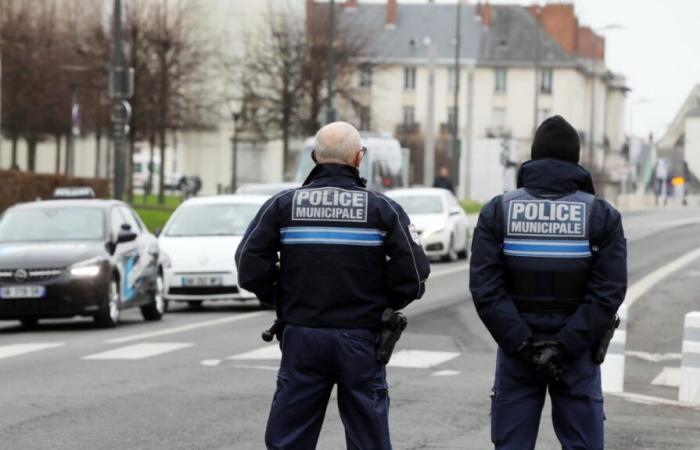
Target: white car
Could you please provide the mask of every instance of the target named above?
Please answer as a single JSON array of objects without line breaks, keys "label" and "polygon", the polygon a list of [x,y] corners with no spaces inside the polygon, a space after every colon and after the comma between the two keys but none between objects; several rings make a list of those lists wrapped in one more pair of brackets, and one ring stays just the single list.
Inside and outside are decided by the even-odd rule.
[{"label": "white car", "polygon": [[439,188],[412,188],[388,191],[386,195],[393,199],[406,211],[420,238],[421,243],[427,256],[433,258],[439,258],[446,261],[454,261],[468,256],[469,242],[469,220],[457,199],[450,191]]},{"label": "white car", "polygon": [[300,187],[300,183],[248,183],[240,186],[236,189],[235,194],[258,195],[262,195],[273,196],[283,191],[295,188]]},{"label": "white car", "polygon": [[255,295],[238,287],[237,282],[237,273],[234,255],[246,229],[262,205],[270,197],[257,195],[225,195],[189,199],[179,206],[168,221],[159,237],[160,265],[163,275],[165,301],[186,301],[192,309],[201,308],[204,300],[248,300],[255,299]]}]

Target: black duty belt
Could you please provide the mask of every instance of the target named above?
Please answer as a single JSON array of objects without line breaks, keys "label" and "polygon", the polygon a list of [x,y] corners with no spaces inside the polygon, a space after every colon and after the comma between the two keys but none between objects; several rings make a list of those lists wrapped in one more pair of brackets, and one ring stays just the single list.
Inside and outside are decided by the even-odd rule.
[{"label": "black duty belt", "polygon": [[507,290],[514,298],[537,299],[580,299],[585,296],[588,277],[588,271],[539,271],[521,270],[510,268],[507,271]]},{"label": "black duty belt", "polygon": [[513,299],[516,307],[520,312],[529,313],[573,313],[578,307],[582,303],[582,299],[567,299],[545,300]]}]

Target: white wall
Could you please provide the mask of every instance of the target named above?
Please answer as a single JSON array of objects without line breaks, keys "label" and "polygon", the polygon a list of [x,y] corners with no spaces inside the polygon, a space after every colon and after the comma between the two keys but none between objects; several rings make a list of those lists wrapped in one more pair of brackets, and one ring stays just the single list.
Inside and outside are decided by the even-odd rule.
[{"label": "white wall", "polygon": [[700,117],[689,117],[685,119],[685,134],[684,157],[688,164],[689,169],[696,177],[700,177]]}]

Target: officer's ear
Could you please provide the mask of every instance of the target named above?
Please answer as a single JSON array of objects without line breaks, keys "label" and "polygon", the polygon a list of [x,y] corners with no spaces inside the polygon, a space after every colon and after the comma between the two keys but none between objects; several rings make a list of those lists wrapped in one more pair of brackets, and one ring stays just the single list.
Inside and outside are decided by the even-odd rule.
[{"label": "officer's ear", "polygon": [[315,148],[311,153],[311,158],[315,164],[318,164],[317,157],[316,158]]}]

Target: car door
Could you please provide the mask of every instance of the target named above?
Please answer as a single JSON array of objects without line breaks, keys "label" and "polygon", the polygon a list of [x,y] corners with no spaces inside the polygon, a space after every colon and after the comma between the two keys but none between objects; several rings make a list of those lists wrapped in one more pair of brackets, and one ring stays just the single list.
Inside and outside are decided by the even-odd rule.
[{"label": "car door", "polygon": [[120,232],[125,226],[131,227],[118,206],[116,205],[111,207],[109,217],[112,242],[115,244],[113,258],[120,274],[121,287],[121,297],[122,305],[127,306],[132,304],[138,299],[137,290],[135,288],[134,278],[132,274],[134,268],[138,262],[138,254],[137,241],[123,242],[119,244],[117,240]]},{"label": "car door", "polygon": [[156,282],[157,258],[158,252],[156,239],[145,228],[137,217],[134,211],[127,205],[119,205],[118,207],[126,223],[137,236],[133,243],[133,249],[127,260],[127,266],[130,270],[127,277],[129,282],[125,288],[133,290],[133,302],[139,302],[148,300],[150,291],[151,293]]}]

